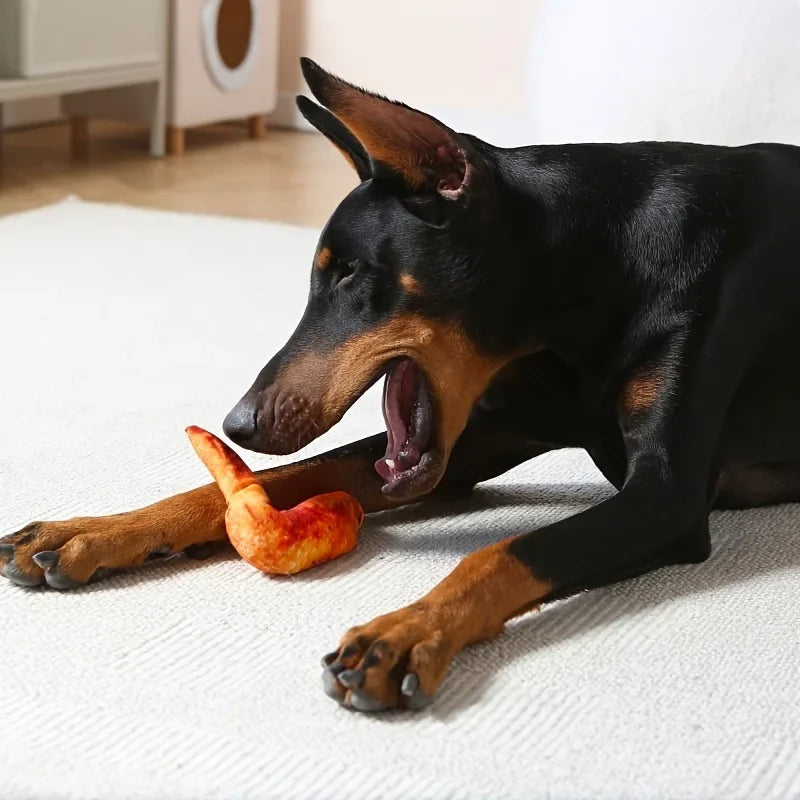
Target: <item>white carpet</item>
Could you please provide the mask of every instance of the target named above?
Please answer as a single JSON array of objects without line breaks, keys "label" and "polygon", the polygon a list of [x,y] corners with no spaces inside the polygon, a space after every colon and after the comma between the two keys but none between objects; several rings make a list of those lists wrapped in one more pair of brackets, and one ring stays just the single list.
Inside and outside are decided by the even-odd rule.
[{"label": "white carpet", "polygon": [[[233,557],[156,564],[73,593],[20,589],[0,580],[0,798],[22,798],[521,798],[799,798],[800,789],[800,509],[791,506],[713,516],[714,557],[704,565],[668,569],[619,586],[584,594],[512,623],[502,639],[460,654],[435,704],[427,712],[364,716],[340,709],[321,692],[319,660],[346,628],[418,598],[472,549],[574,512],[609,495],[607,486],[582,453],[566,452],[539,459],[487,485],[470,502],[430,510],[414,507],[368,520],[354,554],[293,579],[269,579]],[[0,220],[0,335],[2,363],[0,478],[1,534],[32,519],[120,511],[208,480],[182,433],[188,422],[219,430],[221,419],[291,330],[303,307],[316,234],[309,230],[258,223],[147,212],[74,201]],[[381,425],[374,390],[314,450],[373,432]],[[250,454],[247,459],[259,468],[271,460]]]}]

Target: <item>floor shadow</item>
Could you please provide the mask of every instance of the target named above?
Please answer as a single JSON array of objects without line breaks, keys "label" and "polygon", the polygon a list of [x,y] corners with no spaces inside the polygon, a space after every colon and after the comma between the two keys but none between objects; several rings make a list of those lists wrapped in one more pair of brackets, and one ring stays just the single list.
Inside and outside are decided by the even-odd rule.
[{"label": "floor shadow", "polygon": [[[747,582],[771,572],[789,570],[797,572],[800,580],[800,505],[755,510],[715,512],[711,518],[713,552],[710,558],[702,564],[665,567],[647,575],[606,588],[583,593],[553,604],[510,623],[503,636],[512,639],[500,644],[500,640],[476,646],[488,655],[485,664],[471,657],[468,683],[461,680],[457,694],[448,693],[446,680],[440,699],[427,712],[445,721],[478,702],[492,681],[507,665],[540,649],[554,646],[592,631],[607,629],[623,618],[633,617],[661,604],[670,602],[679,597],[710,593],[724,587]],[[597,601],[597,592],[613,592],[622,600],[600,618],[582,612]],[[496,653],[490,657],[491,648],[502,647],[505,657],[498,672]],[[455,657],[450,674],[457,672],[466,655]]]},{"label": "floor shadow", "polygon": [[576,483],[538,483],[526,483],[478,486],[469,496],[455,500],[429,501],[372,514],[370,518],[377,521],[400,522],[420,522],[463,515],[477,511],[513,506],[568,505],[578,505],[598,502],[615,494],[615,490],[610,484],[602,482]]}]

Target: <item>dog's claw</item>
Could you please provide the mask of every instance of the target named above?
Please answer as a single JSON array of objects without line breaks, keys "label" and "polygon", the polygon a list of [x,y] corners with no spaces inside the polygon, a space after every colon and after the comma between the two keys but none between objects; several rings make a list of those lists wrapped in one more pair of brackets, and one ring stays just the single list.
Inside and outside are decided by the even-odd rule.
[{"label": "dog's claw", "polygon": [[337,651],[333,651],[323,656],[321,660],[321,664],[323,668],[327,670],[333,663],[335,661],[338,654],[338,649]]},{"label": "dog's claw", "polygon": [[414,710],[418,710],[423,708],[430,704],[432,698],[421,690],[418,676],[413,673],[407,673],[404,678],[401,685],[401,693],[404,697],[404,706],[409,709]]},{"label": "dog's claw", "polygon": [[343,698],[335,675],[328,669],[324,669],[322,675],[323,689],[325,694],[341,703]]},{"label": "dog's claw", "polygon": [[59,553],[52,550],[45,550],[34,554],[32,557],[34,562],[43,569],[47,569],[56,565],[59,560]]},{"label": "dog's claw", "polygon": [[405,697],[412,697],[419,686],[419,678],[413,673],[407,673],[404,677],[401,686],[401,692]]},{"label": "dog's claw", "polygon": [[365,676],[363,670],[353,669],[346,669],[338,674],[337,679],[341,685],[349,689],[357,689],[363,684]]},{"label": "dog's claw", "polygon": [[57,551],[48,550],[36,553],[32,557],[35,563],[44,570],[44,579],[50,587],[59,590],[67,590],[77,588],[83,584],[65,575],[58,567],[60,555]]},{"label": "dog's claw", "polygon": [[45,567],[44,576],[45,580],[50,587],[59,590],[68,590],[77,588],[84,585],[64,574],[58,566],[60,555],[54,551],[43,551],[35,555],[43,558],[43,563],[39,565]]},{"label": "dog's claw", "polygon": [[20,570],[12,559],[6,563],[3,569],[3,574],[8,580],[17,585],[25,587],[32,587],[41,584],[40,578],[27,575]]}]

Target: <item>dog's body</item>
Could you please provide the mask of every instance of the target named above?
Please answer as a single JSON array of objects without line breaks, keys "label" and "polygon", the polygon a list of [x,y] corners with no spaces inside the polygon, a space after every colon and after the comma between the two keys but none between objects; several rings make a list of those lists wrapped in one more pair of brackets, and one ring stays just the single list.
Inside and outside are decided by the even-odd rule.
[{"label": "dog's body", "polygon": [[[543,602],[669,564],[704,560],[710,552],[708,513],[715,506],[746,507],[800,499],[800,229],[800,148],[774,144],[731,148],[674,143],[550,146],[503,150],[452,131],[426,115],[356,89],[305,61],[306,80],[327,110],[301,99],[300,109],[351,161],[362,181],[337,209],[321,236],[313,270],[309,304],[297,330],[225,421],[227,435],[244,446],[267,452],[292,452],[331,426],[369,385],[384,373],[387,432],[314,459],[260,474],[274,502],[285,507],[317,492],[344,488],[371,512],[425,497],[460,495],[478,483],[548,450],[568,446],[585,448],[619,494],[585,513],[474,553],[419,602],[350,631],[325,662],[325,690],[343,703],[362,710],[423,705],[437,689],[455,652],[472,642],[497,635],[507,619]],[[126,515],[32,524],[0,544],[0,570],[16,583],[70,588],[88,581],[99,570],[141,563],[153,552],[176,552],[225,537],[223,499],[211,485]]]}]

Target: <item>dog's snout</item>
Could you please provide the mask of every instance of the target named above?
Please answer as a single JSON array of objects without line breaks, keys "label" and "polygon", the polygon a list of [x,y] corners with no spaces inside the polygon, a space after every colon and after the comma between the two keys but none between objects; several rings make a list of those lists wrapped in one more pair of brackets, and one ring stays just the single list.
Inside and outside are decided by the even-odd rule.
[{"label": "dog's snout", "polygon": [[235,443],[244,446],[255,436],[257,428],[257,407],[254,401],[244,398],[228,413],[223,422],[223,431],[228,438]]}]

